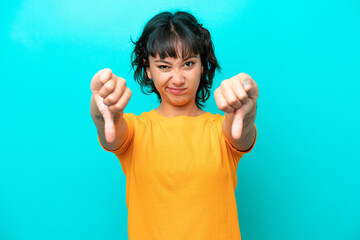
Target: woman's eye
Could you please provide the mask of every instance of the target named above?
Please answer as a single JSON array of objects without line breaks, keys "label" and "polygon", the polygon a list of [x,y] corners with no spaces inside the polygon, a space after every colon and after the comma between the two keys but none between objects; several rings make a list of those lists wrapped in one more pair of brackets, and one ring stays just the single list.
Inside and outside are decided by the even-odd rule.
[{"label": "woman's eye", "polygon": [[161,69],[167,69],[169,67],[165,65],[159,65],[161,66],[157,66]]},{"label": "woman's eye", "polygon": [[188,67],[194,65],[194,62],[191,61],[184,64]]}]

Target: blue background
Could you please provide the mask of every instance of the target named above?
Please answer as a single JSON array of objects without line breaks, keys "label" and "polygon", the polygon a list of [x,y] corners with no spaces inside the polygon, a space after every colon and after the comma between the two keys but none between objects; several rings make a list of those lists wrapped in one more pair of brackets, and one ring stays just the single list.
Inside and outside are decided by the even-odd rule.
[{"label": "blue background", "polygon": [[[137,114],[157,107],[156,97],[143,95],[134,80],[130,66],[130,54],[133,48],[130,38],[137,39],[147,21],[160,11],[177,9],[192,12],[212,34],[216,55],[224,71],[216,75],[213,90],[225,79],[244,71],[252,76],[259,86],[258,113],[257,117],[258,139],[254,149],[240,161],[236,193],[241,233],[244,240],[350,239],[360,239],[360,159],[358,153],[359,134],[360,40],[360,3],[356,0],[257,1],[253,0],[231,1],[125,1],[106,0],[100,1],[71,0],[52,1],[19,0],[0,2],[0,99],[1,103],[0,186],[0,240],[38,239],[127,239],[127,212],[125,200],[125,177],[115,155],[105,152],[98,143],[95,126],[90,118],[90,82],[93,75],[102,68],[112,68],[114,73],[125,78],[134,95],[125,110]],[[212,96],[205,110],[215,113],[220,113]]]}]

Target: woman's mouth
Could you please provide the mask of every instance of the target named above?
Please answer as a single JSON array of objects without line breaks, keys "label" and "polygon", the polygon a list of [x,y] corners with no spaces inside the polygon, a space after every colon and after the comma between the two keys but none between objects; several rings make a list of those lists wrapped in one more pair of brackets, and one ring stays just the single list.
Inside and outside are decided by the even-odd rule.
[{"label": "woman's mouth", "polygon": [[175,95],[178,95],[182,93],[187,89],[185,88],[172,88],[168,87],[169,92]]}]

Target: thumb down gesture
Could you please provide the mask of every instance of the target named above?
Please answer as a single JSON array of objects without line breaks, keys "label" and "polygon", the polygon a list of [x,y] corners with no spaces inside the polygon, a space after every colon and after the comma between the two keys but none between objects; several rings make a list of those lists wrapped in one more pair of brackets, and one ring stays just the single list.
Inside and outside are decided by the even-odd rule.
[{"label": "thumb down gesture", "polygon": [[258,88],[256,83],[249,75],[244,73],[241,73],[231,78],[223,81],[220,86],[220,87],[215,90],[214,94],[216,103],[219,109],[225,112],[225,119],[223,126],[224,131],[229,133],[228,135],[235,141],[239,141],[247,132],[252,127],[255,120],[256,110],[256,104],[259,93]]},{"label": "thumb down gesture", "polygon": [[116,130],[115,125],[122,116],[124,109],[128,103],[132,94],[130,89],[126,86],[126,82],[123,78],[119,77],[112,73],[112,70],[107,68],[100,71],[96,73],[92,79],[91,84],[91,89],[96,105],[98,109],[102,116],[96,116],[96,118],[104,122],[104,132],[107,143],[113,143],[116,139]]}]

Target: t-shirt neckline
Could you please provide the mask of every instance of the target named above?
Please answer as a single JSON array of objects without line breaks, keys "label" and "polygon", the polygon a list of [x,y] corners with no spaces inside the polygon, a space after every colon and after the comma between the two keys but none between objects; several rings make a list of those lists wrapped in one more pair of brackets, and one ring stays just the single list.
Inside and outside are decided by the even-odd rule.
[{"label": "t-shirt neckline", "polygon": [[153,109],[148,113],[152,116],[158,119],[166,120],[170,121],[178,119],[189,119],[193,120],[200,119],[204,118],[211,114],[210,112],[206,112],[198,116],[188,116],[184,115],[172,117],[167,117],[160,114],[155,111],[155,109]]}]

